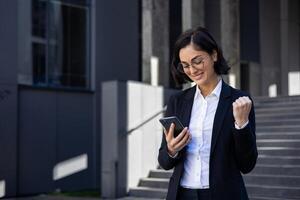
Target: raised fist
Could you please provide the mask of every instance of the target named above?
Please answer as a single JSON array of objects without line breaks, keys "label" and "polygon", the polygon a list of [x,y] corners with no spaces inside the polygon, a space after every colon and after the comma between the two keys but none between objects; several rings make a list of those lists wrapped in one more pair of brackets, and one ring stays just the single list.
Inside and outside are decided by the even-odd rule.
[{"label": "raised fist", "polygon": [[239,98],[235,100],[236,101],[232,103],[233,107],[233,114],[235,121],[236,124],[240,127],[244,125],[248,120],[249,115],[252,105],[252,101],[246,96],[242,96],[244,97],[239,97]]}]

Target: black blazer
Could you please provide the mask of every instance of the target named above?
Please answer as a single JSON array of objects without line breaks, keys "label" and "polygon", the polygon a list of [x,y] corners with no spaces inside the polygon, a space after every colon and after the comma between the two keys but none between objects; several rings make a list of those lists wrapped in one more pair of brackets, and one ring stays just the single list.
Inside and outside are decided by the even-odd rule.
[{"label": "black blazer", "polygon": [[[232,88],[223,81],[219,102],[217,108],[213,125],[210,159],[209,174],[209,179],[211,195],[211,200],[247,200],[248,196],[241,173],[249,173],[255,166],[258,154],[257,151],[255,131],[255,117],[253,103],[250,113],[248,126],[240,130],[235,129],[232,104],[235,100],[241,96],[248,96],[245,92]],[[170,179],[167,197],[166,200],[176,200],[177,193],[183,171],[183,165],[186,154],[186,147],[181,150],[176,158],[171,158],[168,154],[166,141],[164,135],[160,146],[158,160],[161,167],[167,170],[174,168],[173,174]],[[167,107],[166,116],[177,116],[184,126],[189,126],[190,119],[193,102],[196,86],[173,95],[170,99]]]}]

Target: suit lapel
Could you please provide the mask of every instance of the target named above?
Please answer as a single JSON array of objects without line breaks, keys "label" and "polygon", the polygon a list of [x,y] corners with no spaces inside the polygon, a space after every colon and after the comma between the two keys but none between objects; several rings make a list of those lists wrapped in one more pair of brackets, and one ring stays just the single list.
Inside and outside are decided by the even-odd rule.
[{"label": "suit lapel", "polygon": [[222,88],[219,101],[215,115],[213,126],[212,134],[211,149],[211,155],[213,154],[216,144],[225,116],[228,109],[231,104],[231,100],[230,96],[231,94],[231,90],[229,86],[222,80]]},{"label": "suit lapel", "polygon": [[[212,133],[211,150],[211,155],[213,154],[215,147],[225,116],[228,109],[231,104],[231,97],[230,99],[231,94],[231,90],[229,86],[222,80],[222,88],[219,101],[216,112],[214,120]],[[188,91],[183,100],[181,108],[182,109],[180,113],[182,113],[182,119],[180,119],[185,127],[188,127],[189,125],[191,114],[194,98],[196,87],[195,85],[191,90]]]},{"label": "suit lapel", "polygon": [[188,127],[189,125],[191,114],[194,98],[195,93],[196,89],[196,86],[193,87],[193,88],[189,90],[187,94],[185,96],[182,103],[181,110],[182,108],[181,113],[183,114],[182,117],[182,122],[185,127]]}]

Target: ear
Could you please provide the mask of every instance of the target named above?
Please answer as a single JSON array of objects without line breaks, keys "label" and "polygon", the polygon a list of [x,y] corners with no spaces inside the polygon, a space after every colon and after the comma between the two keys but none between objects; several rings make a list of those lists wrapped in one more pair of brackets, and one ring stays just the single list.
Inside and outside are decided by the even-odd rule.
[{"label": "ear", "polygon": [[218,54],[216,50],[213,50],[213,52],[212,57],[214,62],[217,62]]}]

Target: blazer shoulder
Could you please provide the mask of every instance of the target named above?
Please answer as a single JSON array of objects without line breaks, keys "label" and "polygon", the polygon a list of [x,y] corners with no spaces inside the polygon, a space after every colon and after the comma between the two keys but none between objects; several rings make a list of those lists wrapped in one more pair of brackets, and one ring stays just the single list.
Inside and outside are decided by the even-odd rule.
[{"label": "blazer shoulder", "polygon": [[251,98],[251,96],[248,92],[238,89],[234,88],[230,86],[232,93],[232,94],[234,98],[238,98],[243,96],[247,96]]},{"label": "blazer shoulder", "polygon": [[180,91],[177,92],[170,96],[172,97],[169,98],[176,99],[180,99],[178,100],[185,99],[189,99],[193,97],[194,97],[196,86],[193,86],[193,87]]}]

